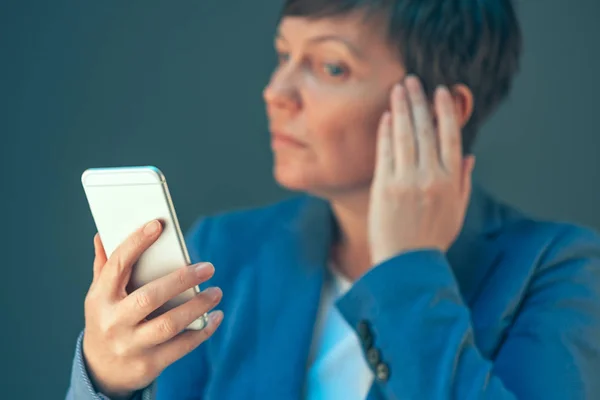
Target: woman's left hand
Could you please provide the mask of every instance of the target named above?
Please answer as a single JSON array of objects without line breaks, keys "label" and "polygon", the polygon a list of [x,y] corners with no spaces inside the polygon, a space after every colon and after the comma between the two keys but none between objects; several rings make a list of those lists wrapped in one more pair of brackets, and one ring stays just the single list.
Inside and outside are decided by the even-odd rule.
[{"label": "woman's left hand", "polygon": [[463,157],[461,132],[452,97],[447,88],[437,88],[434,103],[437,125],[432,117],[429,105],[418,78],[411,76],[405,79],[404,85],[398,83],[391,93],[391,111],[383,114],[378,131],[376,165],[370,196],[369,223],[369,235],[372,264],[376,265],[403,252],[420,249],[436,249],[445,252],[455,240],[462,228],[471,190],[471,178],[475,160],[473,156]]}]

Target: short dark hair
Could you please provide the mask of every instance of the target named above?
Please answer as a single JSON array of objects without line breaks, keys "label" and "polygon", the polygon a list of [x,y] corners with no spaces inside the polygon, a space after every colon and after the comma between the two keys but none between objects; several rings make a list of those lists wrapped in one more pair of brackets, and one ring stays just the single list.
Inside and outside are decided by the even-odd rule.
[{"label": "short dark hair", "polygon": [[421,80],[430,100],[436,87],[441,84],[449,86],[460,83],[469,87],[474,97],[474,108],[470,119],[463,130],[463,153],[470,153],[479,127],[509,93],[513,78],[518,70],[522,45],[521,30],[511,0],[285,0],[280,17],[297,16],[312,19],[341,16],[356,11],[364,11],[367,19],[371,17],[383,17],[387,27],[387,39],[394,48],[398,49],[401,61],[408,74],[416,74]]}]

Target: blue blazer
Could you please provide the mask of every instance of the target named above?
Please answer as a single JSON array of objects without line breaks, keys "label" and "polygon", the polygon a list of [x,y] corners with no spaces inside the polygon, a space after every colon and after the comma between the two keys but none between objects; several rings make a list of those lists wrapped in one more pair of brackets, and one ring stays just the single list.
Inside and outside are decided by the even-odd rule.
[{"label": "blue blazer", "polygon": [[[462,232],[447,254],[428,249],[401,254],[377,266],[357,281],[337,303],[342,315],[361,337],[366,348],[378,348],[381,359],[372,366],[376,376],[368,400],[391,399],[600,399],[600,237],[588,229],[568,224],[532,220],[506,205],[496,202],[479,187],[475,186]],[[187,240],[193,261],[208,260],[215,265],[216,273],[210,284],[221,287],[224,294],[220,308],[226,314],[222,325],[210,340],[163,372],[157,382],[157,399],[300,399],[334,223],[328,202],[309,196],[300,196],[268,207],[227,213],[199,220],[188,233]]]},{"label": "blue blazer", "polygon": [[[379,357],[371,357],[375,378],[367,399],[515,399],[552,400],[600,399],[600,238],[594,231],[571,224],[534,220],[493,199],[475,185],[462,232],[448,252],[421,250],[403,253],[370,269],[336,304],[344,318],[357,332],[366,351],[377,348]],[[157,380],[155,390],[157,400],[180,400],[301,399],[306,374],[307,362],[334,225],[329,203],[310,196],[299,196],[263,208],[231,212],[200,219],[185,236],[193,261],[211,261],[217,270],[210,284],[221,287],[224,294],[220,307],[226,317],[211,339],[165,370]]]}]

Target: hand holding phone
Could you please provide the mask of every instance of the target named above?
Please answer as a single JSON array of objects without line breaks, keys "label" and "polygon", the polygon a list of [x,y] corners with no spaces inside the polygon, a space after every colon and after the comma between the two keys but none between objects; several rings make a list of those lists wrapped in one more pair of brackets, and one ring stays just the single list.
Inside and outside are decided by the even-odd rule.
[{"label": "hand holding phone", "polygon": [[147,315],[166,301],[185,290],[208,280],[215,272],[210,262],[183,267],[128,294],[125,289],[134,261],[159,237],[161,229],[159,222],[153,221],[159,228],[153,233],[144,233],[144,226],[135,232],[117,248],[107,260],[99,235],[95,236],[94,278],[85,300],[85,332],[83,340],[83,350],[89,373],[99,391],[111,397],[125,397],[149,384],[168,366],[191,351],[211,336],[221,322],[223,314],[219,311],[210,314],[208,326],[201,330],[183,330],[193,321],[220,302],[221,292],[218,288],[206,289],[188,302],[149,321],[145,320]]},{"label": "hand holding phone", "polygon": [[[222,320],[223,315],[221,311],[210,312],[207,325],[200,330],[186,329],[194,324],[203,315],[219,303],[222,294],[219,288],[208,288],[200,293],[198,285],[210,279],[214,273],[214,267],[209,263],[190,264],[182,261],[177,268],[165,261],[171,259],[180,260],[188,253],[180,244],[176,251],[172,245],[178,229],[173,209],[166,223],[171,225],[172,230],[171,241],[165,239],[164,225],[156,218],[140,226],[118,243],[115,248],[107,252],[101,239],[103,233],[113,239],[123,233],[122,222],[112,217],[113,211],[121,217],[130,221],[149,215],[147,210],[141,214],[132,209],[128,216],[114,208],[119,206],[118,199],[131,203],[136,191],[145,195],[146,204],[139,204],[138,208],[154,209],[154,213],[159,213],[161,201],[148,202],[148,196],[157,190],[151,188],[141,192],[137,189],[129,190],[125,199],[123,188],[136,186],[113,181],[96,192],[86,190],[99,232],[94,238],[95,256],[93,267],[93,279],[85,300],[85,331],[83,341],[83,352],[89,374],[98,390],[112,398],[126,397],[149,384],[168,366],[191,351],[211,336]],[[171,258],[142,258],[152,248],[171,249]],[[133,275],[137,275],[137,282],[131,283]],[[107,189],[120,185],[121,189]],[[138,169],[132,172],[148,172]],[[157,246],[162,238],[162,244]]]}]

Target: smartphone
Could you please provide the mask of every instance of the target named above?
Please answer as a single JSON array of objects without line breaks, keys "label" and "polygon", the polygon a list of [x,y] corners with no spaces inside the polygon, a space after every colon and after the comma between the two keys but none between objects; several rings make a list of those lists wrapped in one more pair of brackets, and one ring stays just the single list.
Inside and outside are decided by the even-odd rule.
[{"label": "smartphone", "polygon": [[[159,169],[153,166],[134,166],[129,167],[91,168],[83,172],[81,180],[93,218],[108,257],[133,232],[152,220],[157,219],[163,223],[163,229],[161,235],[142,255],[133,267],[131,277],[127,287],[128,293],[191,263],[184,239],[178,221],[165,177]],[[200,292],[200,288],[196,285],[173,298],[149,315],[146,319],[152,319],[188,301]],[[187,329],[198,330],[203,328],[205,320],[199,317],[187,327]]]}]

